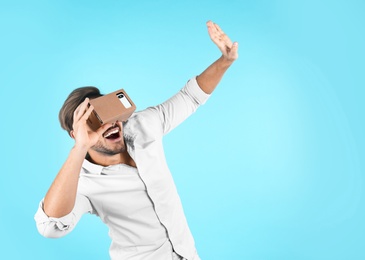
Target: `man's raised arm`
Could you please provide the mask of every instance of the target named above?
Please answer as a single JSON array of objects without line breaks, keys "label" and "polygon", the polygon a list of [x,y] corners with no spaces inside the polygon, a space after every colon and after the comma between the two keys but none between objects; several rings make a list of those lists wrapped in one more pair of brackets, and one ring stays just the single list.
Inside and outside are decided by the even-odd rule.
[{"label": "man's raised arm", "polygon": [[226,71],[238,57],[238,43],[232,43],[228,36],[222,31],[218,25],[210,21],[207,22],[208,32],[212,40],[222,52],[222,56],[205,70],[204,72],[190,80],[179,92],[168,100],[158,106],[152,107],[145,112],[159,115],[160,122],[162,123],[162,133],[166,134],[176,127],[193,113],[195,112],[200,105],[204,104],[218,84]]},{"label": "man's raised arm", "polygon": [[202,73],[196,78],[198,84],[203,91],[208,94],[212,93],[222,78],[227,69],[229,68],[238,57],[238,43],[236,42],[232,43],[228,36],[223,32],[219,26],[211,21],[207,21],[208,32],[211,40],[215,43],[222,53],[221,57],[211,65]]}]

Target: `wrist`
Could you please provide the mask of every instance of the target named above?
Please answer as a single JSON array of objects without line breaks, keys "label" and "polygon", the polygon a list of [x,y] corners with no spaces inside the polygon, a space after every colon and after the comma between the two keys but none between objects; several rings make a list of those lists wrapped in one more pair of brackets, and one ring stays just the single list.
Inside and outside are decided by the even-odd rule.
[{"label": "wrist", "polygon": [[76,152],[78,154],[83,155],[81,156],[86,156],[87,153],[89,148],[88,146],[75,143],[75,144],[72,148],[72,150]]},{"label": "wrist", "polygon": [[218,59],[218,61],[221,67],[226,68],[230,67],[234,62],[235,61],[234,59],[230,59],[227,57],[223,55]]}]

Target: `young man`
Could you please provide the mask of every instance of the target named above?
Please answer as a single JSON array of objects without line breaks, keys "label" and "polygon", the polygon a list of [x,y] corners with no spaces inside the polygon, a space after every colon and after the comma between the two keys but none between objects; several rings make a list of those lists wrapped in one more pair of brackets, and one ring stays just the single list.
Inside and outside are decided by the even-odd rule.
[{"label": "young man", "polygon": [[102,96],[97,88],[87,87],[74,90],[68,97],[60,111],[59,118],[62,126],[76,142],[69,155],[41,203],[35,217],[39,232],[46,237],[57,238],[65,235],[73,229],[83,214],[88,213],[96,214],[108,225],[112,242],[110,249],[111,259],[125,259],[136,260],[140,259],[161,260],[183,259],[194,260],[199,259],[192,236],[186,221],[178,194],[165,160],[162,144],[162,137],[183,121],[205,102],[218,84],[225,72],[238,57],[238,44],[232,42],[217,25],[210,21],[207,24],[209,36],[222,52],[222,56],[197,77],[190,80],[180,92],[160,105],[135,113],[124,123],[105,124],[96,131],[92,131],[86,122],[94,107],[88,105],[90,99]]}]

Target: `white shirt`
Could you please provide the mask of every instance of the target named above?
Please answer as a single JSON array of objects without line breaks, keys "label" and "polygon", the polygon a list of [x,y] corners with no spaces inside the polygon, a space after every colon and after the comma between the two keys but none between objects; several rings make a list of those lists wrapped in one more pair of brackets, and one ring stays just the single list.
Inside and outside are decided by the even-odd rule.
[{"label": "white shirt", "polygon": [[50,218],[43,212],[43,200],[40,204],[35,218],[39,232],[45,237],[62,237],[71,231],[83,214],[87,212],[98,215],[109,228],[109,234],[112,240],[110,255],[112,259],[135,259],[168,260],[173,259],[173,251],[189,260],[199,260],[194,244],[194,240],[187,224],[181,203],[172,177],[165,160],[162,144],[162,137],[183,121],[208,99],[209,95],[204,93],[193,77],[182,90],[164,103],[133,114],[124,125],[124,136],[129,154],[135,161],[138,169],[124,165],[114,165],[106,167],[93,164],[85,160],[81,170],[75,207],[71,213],[61,218]]}]

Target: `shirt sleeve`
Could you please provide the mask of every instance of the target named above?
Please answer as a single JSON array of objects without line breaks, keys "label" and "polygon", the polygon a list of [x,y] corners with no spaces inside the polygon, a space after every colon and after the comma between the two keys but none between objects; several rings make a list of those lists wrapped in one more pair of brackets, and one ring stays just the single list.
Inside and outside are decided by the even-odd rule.
[{"label": "shirt sleeve", "polygon": [[75,205],[72,211],[68,214],[64,216],[59,218],[49,217],[44,213],[43,207],[44,199],[40,202],[38,210],[34,217],[36,224],[38,230],[41,235],[48,238],[58,238],[64,236],[72,231],[83,214],[88,213],[92,213],[92,208],[91,204],[89,200],[85,195],[77,194]]},{"label": "shirt sleeve", "polygon": [[163,126],[163,134],[167,134],[169,132],[177,126],[192,114],[195,112],[198,107],[206,102],[210,95],[205,93],[199,86],[197,82],[195,77],[188,81],[186,85],[176,94],[172,97],[163,103],[159,105],[151,108],[157,110]]}]

